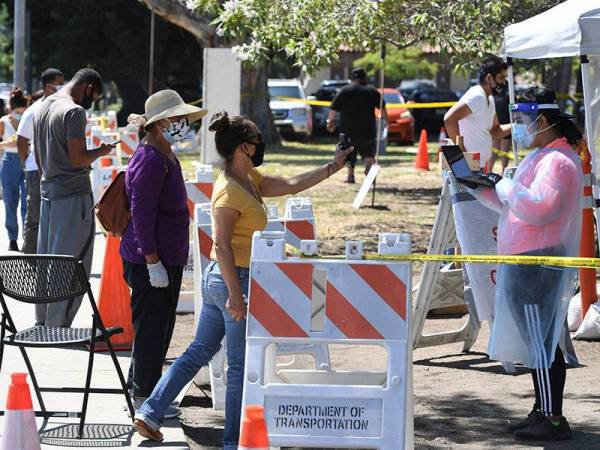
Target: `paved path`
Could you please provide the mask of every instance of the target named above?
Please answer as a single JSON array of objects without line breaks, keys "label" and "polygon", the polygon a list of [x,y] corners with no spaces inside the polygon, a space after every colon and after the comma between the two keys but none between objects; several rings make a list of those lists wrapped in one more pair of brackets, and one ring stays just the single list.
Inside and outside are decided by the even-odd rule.
[{"label": "paved path", "polygon": [[[111,447],[128,448],[149,447],[176,450],[189,448],[178,418],[167,421],[162,429],[165,439],[161,445],[142,440],[140,436],[132,431],[131,421],[122,407],[125,403],[123,395],[92,394],[89,401],[84,439],[76,439],[77,419],[50,419],[41,433],[42,449],[51,449],[77,447],[90,449]],[[39,384],[46,387],[83,386],[87,367],[88,353],[80,350],[56,349],[28,349]],[[11,372],[27,371],[19,351],[13,347],[6,347],[0,373],[0,409],[4,409]],[[99,353],[95,357],[91,386],[116,388],[120,385],[109,354]],[[65,394],[45,393],[44,397],[47,410],[62,410],[77,411],[81,409],[82,394]],[[95,297],[98,292],[104,254],[105,240],[102,234],[98,233],[95,239],[91,283]],[[34,325],[34,307],[8,299],[9,307],[18,328],[24,328]],[[74,327],[91,327],[91,306],[85,297],[73,324]],[[4,226],[4,204],[0,200],[0,255],[8,248],[8,239]],[[118,358],[124,374],[126,374],[129,366],[129,353],[119,353]],[[32,391],[35,409],[38,404]],[[0,432],[3,432],[2,420],[0,416]],[[42,419],[38,419],[38,427],[42,426]],[[181,400],[186,388],[177,400]]]}]

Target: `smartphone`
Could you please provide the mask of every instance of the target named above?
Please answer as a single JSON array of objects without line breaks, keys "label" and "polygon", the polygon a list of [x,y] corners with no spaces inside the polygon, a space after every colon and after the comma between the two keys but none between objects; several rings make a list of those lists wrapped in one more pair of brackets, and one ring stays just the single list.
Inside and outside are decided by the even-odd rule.
[{"label": "smartphone", "polygon": [[353,145],[352,144],[350,137],[345,133],[340,133],[339,136],[339,141],[337,145],[340,150],[345,150]]}]

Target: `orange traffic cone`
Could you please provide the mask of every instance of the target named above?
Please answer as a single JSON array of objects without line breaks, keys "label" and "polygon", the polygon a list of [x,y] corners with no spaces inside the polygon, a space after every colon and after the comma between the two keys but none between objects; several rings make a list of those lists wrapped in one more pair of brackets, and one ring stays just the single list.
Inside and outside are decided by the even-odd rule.
[{"label": "orange traffic cone", "polygon": [[240,437],[238,447],[239,450],[269,450],[269,443],[264,415],[264,407],[257,405],[250,405],[245,408],[244,418],[241,425]]},{"label": "orange traffic cone", "polygon": [[425,129],[422,128],[419,141],[418,150],[417,156],[415,160],[414,168],[419,169],[425,170],[429,170],[429,161],[427,145],[427,133]]},{"label": "orange traffic cone", "polygon": [[[592,189],[592,181],[591,176],[592,172],[591,157],[586,140],[582,139],[579,144],[577,149],[582,161],[582,168],[584,175],[584,205],[582,213],[582,229],[580,245],[580,257],[594,257],[596,253],[594,222],[594,208],[595,204]],[[590,306],[598,300],[596,281],[596,269],[579,269],[579,279],[581,291],[581,317],[584,318]]]},{"label": "orange traffic cone", "polygon": [[[132,322],[132,314],[130,304],[130,295],[129,288],[123,277],[123,264],[119,253],[120,239],[109,233],[106,238],[106,243],[102,274],[100,284],[98,303],[99,313],[106,328],[114,326],[123,327],[123,333],[115,335],[111,338],[111,343],[115,349],[122,350],[130,350],[132,346],[134,336]],[[105,345],[100,343],[95,346],[100,351],[105,350]]]},{"label": "orange traffic cone", "polygon": [[11,383],[9,387],[4,423],[4,427],[0,443],[0,450],[37,450],[41,449],[39,436],[32,407],[32,402],[29,387],[26,379],[27,373],[13,373],[11,376]]}]

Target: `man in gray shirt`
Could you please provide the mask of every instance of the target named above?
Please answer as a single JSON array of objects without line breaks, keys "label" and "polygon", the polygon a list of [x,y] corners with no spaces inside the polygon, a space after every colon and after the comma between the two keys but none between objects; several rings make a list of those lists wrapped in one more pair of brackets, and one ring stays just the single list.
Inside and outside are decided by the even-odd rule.
[{"label": "man in gray shirt", "polygon": [[[90,275],[93,252],[93,241],[95,233],[95,223],[92,210],[93,202],[89,165],[99,158],[109,154],[115,146],[104,144],[95,150],[86,149],[85,129],[87,120],[86,112],[102,93],[102,79],[96,71],[86,68],[78,71],[71,81],[55,94],[46,98],[34,114],[34,137],[37,163],[41,172],[41,203],[37,253],[44,254],[73,255],[83,260],[86,271]],[[81,303],[82,296],[65,302],[36,306],[36,325],[63,327],[70,326]]]}]

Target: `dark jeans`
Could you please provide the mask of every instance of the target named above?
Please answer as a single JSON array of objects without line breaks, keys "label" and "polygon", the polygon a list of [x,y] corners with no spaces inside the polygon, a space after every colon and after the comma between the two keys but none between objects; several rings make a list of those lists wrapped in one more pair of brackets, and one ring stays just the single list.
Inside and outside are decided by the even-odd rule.
[{"label": "dark jeans", "polygon": [[27,195],[27,203],[23,237],[24,240],[22,250],[26,254],[33,254],[37,253],[38,230],[39,226],[41,196],[40,191],[40,171],[25,171],[25,180]]},{"label": "dark jeans", "polygon": [[148,271],[146,265],[131,263],[123,259],[124,277],[131,290],[132,321],[134,330],[134,340],[128,377],[128,385],[133,394],[134,398],[148,397],[161,377],[163,364],[172,336],[175,323],[177,305],[182,281],[183,267],[179,266],[165,266],[169,276],[169,286],[165,288],[155,288],[150,285]]}]

